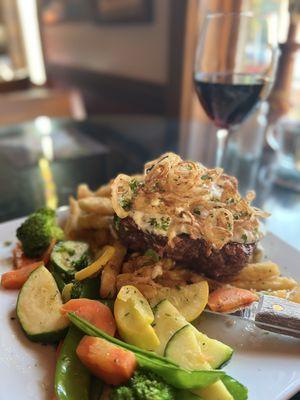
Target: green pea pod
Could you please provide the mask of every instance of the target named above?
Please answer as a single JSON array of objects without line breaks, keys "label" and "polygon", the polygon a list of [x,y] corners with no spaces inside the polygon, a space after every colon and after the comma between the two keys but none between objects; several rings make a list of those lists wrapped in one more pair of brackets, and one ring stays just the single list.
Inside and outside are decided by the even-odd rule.
[{"label": "green pea pod", "polygon": [[222,377],[222,381],[231,395],[233,396],[234,400],[247,400],[248,398],[248,389],[243,385],[229,376],[226,375]]},{"label": "green pea pod", "polygon": [[215,370],[204,371],[202,370],[194,370],[192,371],[184,369],[178,366],[170,365],[155,360],[147,357],[146,355],[136,354],[137,361],[140,367],[150,370],[155,373],[161,377],[168,383],[176,388],[181,389],[197,389],[204,388],[210,385],[215,382],[225,374],[224,372]]},{"label": "green pea pod", "polygon": [[81,330],[88,335],[103,338],[112,343],[120,347],[130,350],[135,353],[139,366],[152,371],[164,379],[168,383],[178,389],[190,389],[203,388],[215,382],[226,374],[220,370],[198,371],[191,371],[184,369],[167,359],[159,356],[152,352],[140,349],[135,346],[126,343],[111,336],[79,317],[73,313],[68,313],[69,317],[72,323],[76,325]]},{"label": "green pea pod", "polygon": [[55,375],[55,392],[58,400],[89,400],[91,377],[89,372],[86,368],[80,361],[76,354],[76,349],[80,341],[83,336],[82,332],[73,326],[70,326],[68,333],[64,340],[59,357],[57,361]]}]

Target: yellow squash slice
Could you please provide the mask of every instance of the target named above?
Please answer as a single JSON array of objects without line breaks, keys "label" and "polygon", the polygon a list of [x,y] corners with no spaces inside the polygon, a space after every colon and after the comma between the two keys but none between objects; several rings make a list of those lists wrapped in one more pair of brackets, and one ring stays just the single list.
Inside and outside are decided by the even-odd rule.
[{"label": "yellow squash slice", "polygon": [[138,289],[133,286],[128,285],[121,288],[121,289],[114,303],[114,313],[119,333],[122,339],[141,348],[154,351],[159,345],[159,340],[151,324],[154,319],[153,313],[147,300]]}]

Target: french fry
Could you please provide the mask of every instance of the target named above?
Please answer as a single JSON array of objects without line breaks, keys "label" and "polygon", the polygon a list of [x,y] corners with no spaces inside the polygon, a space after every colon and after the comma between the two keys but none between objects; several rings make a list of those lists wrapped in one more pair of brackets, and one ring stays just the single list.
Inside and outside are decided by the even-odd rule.
[{"label": "french fry", "polygon": [[78,218],[80,211],[78,203],[73,197],[69,197],[69,203],[70,205],[68,218],[65,225],[64,230],[66,237],[72,239],[74,238],[74,233],[77,230]]},{"label": "french fry", "polygon": [[233,286],[246,289],[253,289],[258,291],[267,290],[275,291],[280,290],[286,290],[293,289],[296,285],[297,287],[297,283],[294,279],[286,277],[276,277],[272,278],[271,276],[271,278],[264,280],[249,281],[241,280],[236,280],[230,283],[233,285]]},{"label": "french fry", "polygon": [[100,186],[95,192],[95,196],[100,197],[110,197],[111,195],[111,183]]},{"label": "french fry", "polygon": [[97,229],[108,228],[112,223],[112,217],[108,216],[98,216],[94,214],[86,213],[81,213],[78,218],[78,225],[79,229]]},{"label": "french fry", "polygon": [[289,293],[288,298],[288,300],[298,303],[300,303],[300,286],[299,284]]},{"label": "french fry", "polygon": [[79,202],[79,207],[84,211],[88,213],[93,213],[99,215],[114,215],[114,212],[111,201],[109,198],[103,197],[84,197],[86,198],[79,199],[78,204]]},{"label": "french fry", "polygon": [[92,192],[87,184],[80,184],[77,189],[77,198],[80,199],[88,197],[94,196],[94,192]]},{"label": "french fry", "polygon": [[275,277],[280,275],[280,271],[278,265],[270,261],[269,261],[264,262],[247,264],[241,271],[234,279],[234,281],[260,281],[268,279],[272,277]]},{"label": "french fry", "polygon": [[117,277],[121,270],[122,264],[127,250],[121,243],[117,242],[114,244],[115,252],[113,256],[104,268],[101,276],[100,293],[100,298],[113,298],[116,293],[116,283]]},{"label": "french fry", "polygon": [[289,295],[290,292],[287,290],[274,290],[276,291],[271,291],[266,294],[277,297],[284,299],[287,299]]}]

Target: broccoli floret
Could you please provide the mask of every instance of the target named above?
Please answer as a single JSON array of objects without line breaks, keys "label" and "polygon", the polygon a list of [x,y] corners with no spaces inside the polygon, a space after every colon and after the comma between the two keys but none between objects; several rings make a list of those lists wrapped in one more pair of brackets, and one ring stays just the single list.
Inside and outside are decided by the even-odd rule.
[{"label": "broccoli floret", "polygon": [[168,384],[163,380],[152,372],[138,370],[128,382],[126,386],[122,386],[113,390],[110,397],[110,400],[125,400],[129,399],[134,400],[175,400],[175,389]]},{"label": "broccoli floret", "polygon": [[137,398],[135,397],[132,389],[126,386],[122,386],[117,388],[116,388],[112,391],[110,396],[110,400],[133,400]]},{"label": "broccoli floret", "polygon": [[49,208],[43,208],[30,215],[17,230],[17,237],[22,244],[23,250],[26,256],[33,258],[40,257],[50,244],[52,239],[61,240],[63,239],[64,235],[63,231],[57,224],[55,216],[55,211]]},{"label": "broccoli floret", "polygon": [[137,371],[133,376],[131,384],[134,390],[137,400],[149,399],[150,400],[169,400],[174,399],[174,392],[173,388],[155,374],[150,372],[145,372]]},{"label": "broccoli floret", "polygon": [[52,219],[55,219],[55,210],[52,209],[47,207],[43,207],[45,208],[41,208],[37,210],[32,214],[31,215],[37,214],[44,215],[42,216],[48,217]]}]

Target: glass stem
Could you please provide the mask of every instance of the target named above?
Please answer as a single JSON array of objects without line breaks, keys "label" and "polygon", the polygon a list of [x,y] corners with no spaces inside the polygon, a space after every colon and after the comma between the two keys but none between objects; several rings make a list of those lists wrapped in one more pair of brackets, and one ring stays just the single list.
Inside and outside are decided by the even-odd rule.
[{"label": "glass stem", "polygon": [[229,135],[229,133],[228,129],[218,129],[216,133],[217,141],[217,145],[216,158],[215,163],[216,167],[220,167],[224,166],[225,156]]}]

